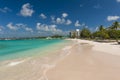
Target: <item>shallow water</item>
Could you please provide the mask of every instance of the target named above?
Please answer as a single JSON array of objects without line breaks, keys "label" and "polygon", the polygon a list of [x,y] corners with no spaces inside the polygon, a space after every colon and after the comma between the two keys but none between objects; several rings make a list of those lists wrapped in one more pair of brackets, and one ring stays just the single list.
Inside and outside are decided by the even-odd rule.
[{"label": "shallow water", "polygon": [[50,49],[58,48],[54,46],[56,45],[54,44],[57,44],[64,43],[65,41],[66,40],[56,39],[51,40],[41,39],[35,39],[33,40],[9,40],[5,41],[5,40],[0,41],[0,61],[15,59],[19,58],[28,57],[34,56],[36,55],[40,55],[47,54],[47,52],[50,52]]},{"label": "shallow water", "polygon": [[[13,53],[9,54],[17,58],[13,59],[14,58],[7,60],[9,61],[5,61],[5,60],[0,63],[0,80],[47,80],[46,73],[49,69],[55,67],[56,63],[62,59],[66,56],[70,54],[70,50],[72,46],[70,43],[71,43],[71,41],[65,40],[52,40],[47,42],[49,42],[49,45],[47,45],[43,47],[34,48],[29,50],[25,50],[25,51],[18,53],[16,53],[12,55],[12,54]],[[15,54],[19,55],[21,58],[22,59],[17,59],[19,58],[15,56]],[[20,54],[24,55],[23,57]],[[25,58],[24,56],[25,56],[26,56]]]}]

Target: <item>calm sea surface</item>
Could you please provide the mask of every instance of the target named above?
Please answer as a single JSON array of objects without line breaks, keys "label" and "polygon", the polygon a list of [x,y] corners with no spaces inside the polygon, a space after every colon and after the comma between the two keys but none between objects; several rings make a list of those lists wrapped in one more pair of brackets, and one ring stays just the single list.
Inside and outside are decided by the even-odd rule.
[{"label": "calm sea surface", "polygon": [[15,59],[25,57],[29,57],[35,55],[42,55],[50,51],[50,50],[54,50],[61,44],[67,43],[66,42],[66,40],[56,39],[51,40],[43,39],[36,39],[32,40],[1,40],[0,43],[0,61],[12,59]]}]

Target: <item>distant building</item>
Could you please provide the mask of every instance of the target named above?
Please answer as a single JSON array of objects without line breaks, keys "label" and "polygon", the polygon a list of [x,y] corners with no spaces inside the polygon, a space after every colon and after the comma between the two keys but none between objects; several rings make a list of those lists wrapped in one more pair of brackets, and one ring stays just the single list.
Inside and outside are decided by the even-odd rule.
[{"label": "distant building", "polygon": [[78,29],[74,30],[76,31],[71,31],[70,33],[70,37],[73,38],[80,38],[80,30]]},{"label": "distant building", "polygon": [[76,38],[80,38],[80,30],[78,29],[76,29]]}]

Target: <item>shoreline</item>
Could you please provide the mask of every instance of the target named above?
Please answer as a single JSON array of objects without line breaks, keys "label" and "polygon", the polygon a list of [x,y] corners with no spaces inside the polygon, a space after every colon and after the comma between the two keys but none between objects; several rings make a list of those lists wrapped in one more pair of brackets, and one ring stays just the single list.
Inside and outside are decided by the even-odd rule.
[{"label": "shoreline", "polygon": [[[58,47],[58,49],[56,46],[55,50],[56,48],[57,50],[50,52],[48,53],[50,54],[44,54],[46,55],[39,57],[41,56],[31,57],[26,59],[12,60],[12,63],[11,61],[7,61],[4,63],[2,64],[6,66],[1,66],[0,69],[0,79],[3,80],[3,79],[6,80],[17,80],[22,79],[27,80],[42,79],[46,78],[45,73],[46,75],[47,70],[54,67],[58,61],[62,59],[66,56],[69,55],[69,50],[71,47],[71,43],[67,42],[69,43],[60,44]],[[17,76],[14,76],[15,75]],[[7,77],[4,77],[5,76]],[[20,77],[21,76],[23,77]]]},{"label": "shoreline", "polygon": [[[68,39],[69,42],[69,40],[72,42],[63,46],[65,47],[59,48],[60,50],[55,51],[43,57],[36,57],[23,60],[16,61],[11,63],[7,64],[7,67],[2,67],[0,70],[0,79],[9,80],[22,80],[20,79],[29,80],[69,80],[74,80],[75,77],[75,80],[99,80],[97,76],[97,75],[101,76],[100,78],[100,80],[104,80],[106,79],[102,78],[101,77],[105,77],[109,78],[106,76],[112,77],[112,78],[108,80],[115,79],[113,78],[114,76],[118,77],[119,78],[115,80],[119,80],[120,79],[119,76],[117,76],[116,71],[117,70],[118,70],[117,73],[119,73],[120,75],[120,62],[119,64],[120,58],[119,53],[117,53],[113,54],[114,51],[120,48],[119,47],[118,45],[111,45],[115,43],[100,43],[92,41],[76,39]],[[108,48],[113,50],[113,52],[110,52],[110,50],[105,51],[105,48]],[[86,78],[81,76],[86,76],[92,78],[94,79],[83,79]],[[90,74],[88,76],[88,73],[92,73],[92,74],[96,75],[96,77],[92,77],[94,76]],[[115,74],[106,73],[110,71]],[[106,74],[110,74],[111,75],[106,75]],[[103,73],[104,75],[100,74]],[[111,48],[115,47],[114,48],[114,49]],[[116,52],[120,52],[118,51],[116,51]],[[5,78],[3,77],[6,76]],[[103,49],[104,47],[104,51]],[[97,70],[97,74],[96,72]],[[116,68],[118,69],[115,69]],[[107,72],[104,72],[105,71]],[[17,76],[14,76],[15,75]]]},{"label": "shoreline", "polygon": [[[120,58],[119,53],[115,54],[114,53],[116,49],[116,48],[120,48],[117,46],[113,46],[115,47],[115,50],[112,46],[114,45],[112,45],[108,43],[101,44],[101,43],[91,41],[83,40],[72,40],[76,42],[77,42],[76,47],[72,48],[72,50],[71,54],[62,60],[58,63],[57,63],[56,67],[49,69],[47,73],[48,80],[115,80],[113,79],[118,80],[120,79],[119,75],[120,73],[120,62],[119,64]],[[112,49],[113,48],[113,52],[110,52],[110,50],[105,51],[105,50],[106,49],[102,50],[104,48],[108,48]],[[99,49],[97,49],[95,48],[99,46]],[[108,46],[103,46],[106,45]]]}]

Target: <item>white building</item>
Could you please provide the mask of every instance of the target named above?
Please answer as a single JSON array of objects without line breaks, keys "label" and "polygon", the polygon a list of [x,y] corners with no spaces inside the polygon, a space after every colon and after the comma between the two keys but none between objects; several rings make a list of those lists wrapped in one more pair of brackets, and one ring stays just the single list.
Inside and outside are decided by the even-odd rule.
[{"label": "white building", "polygon": [[70,33],[70,37],[73,38],[80,38],[80,29],[76,29],[75,31],[71,31]]}]

